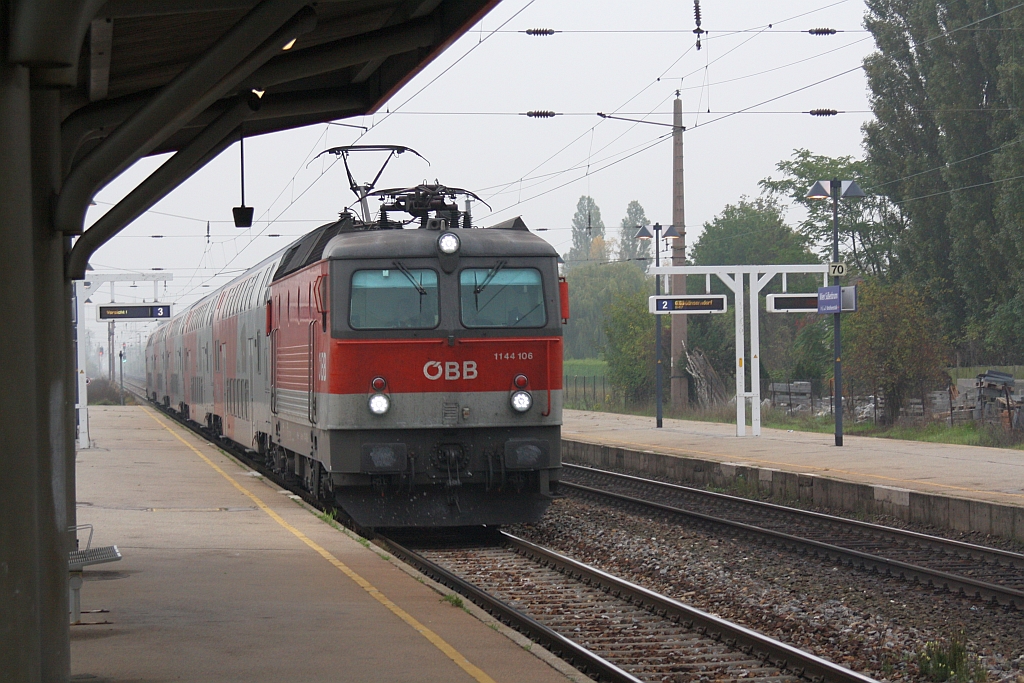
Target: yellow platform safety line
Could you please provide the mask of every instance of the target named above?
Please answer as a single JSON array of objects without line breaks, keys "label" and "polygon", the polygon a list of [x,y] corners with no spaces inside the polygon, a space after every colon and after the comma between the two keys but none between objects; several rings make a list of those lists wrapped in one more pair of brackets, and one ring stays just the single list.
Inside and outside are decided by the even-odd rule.
[{"label": "yellow platform safety line", "polygon": [[155,416],[148,408],[142,407],[147,414],[235,487],[239,491],[255,503],[262,511],[333,565],[380,603],[419,633],[438,649],[479,683],[496,683],[493,679],[475,665],[442,638],[392,601],[364,578],[285,520],[253,493],[240,484],[215,463]]},{"label": "yellow platform safety line", "polygon": [[1024,494],[978,489],[915,479],[906,479],[832,467],[826,468],[809,465],[759,459],[741,455],[710,452],[666,446],[603,438],[599,441],[588,441],[576,432],[565,434],[562,439],[595,445],[609,445],[628,446],[643,450],[654,452],[672,451],[684,455],[700,455],[727,458],[727,462],[738,460],[748,463],[789,467],[810,470],[807,474],[815,472],[829,472],[859,476],[904,484],[915,484],[971,493],[1002,495],[1017,498],[1024,498]]}]

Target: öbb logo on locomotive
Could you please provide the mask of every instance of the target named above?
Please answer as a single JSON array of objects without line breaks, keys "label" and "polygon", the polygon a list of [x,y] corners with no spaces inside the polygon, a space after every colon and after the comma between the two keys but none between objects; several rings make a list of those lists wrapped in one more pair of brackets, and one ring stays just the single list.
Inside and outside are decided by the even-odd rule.
[{"label": "\u00f6bb logo on locomotive", "polygon": [[456,380],[460,379],[471,380],[478,378],[477,362],[468,360],[462,362],[460,372],[460,363],[453,361],[448,361],[443,363],[439,361],[428,361],[423,368],[423,373],[426,378],[430,380],[439,380],[443,376],[445,380]]},{"label": "\u00f6bb logo on locomotive", "polygon": [[[291,479],[365,527],[498,525],[539,521],[555,493],[561,469],[562,322],[568,313],[566,286],[558,275],[558,253],[517,218],[485,228],[474,226],[464,197],[479,201],[471,192],[434,184],[379,191],[355,185],[358,214],[343,210],[338,220],[315,229],[161,324],[146,343],[148,397],[216,435],[250,449],[280,476]],[[347,156],[363,147],[329,149],[347,164]],[[371,215],[371,200],[380,200],[380,211]],[[374,151],[412,151],[374,145]]]}]

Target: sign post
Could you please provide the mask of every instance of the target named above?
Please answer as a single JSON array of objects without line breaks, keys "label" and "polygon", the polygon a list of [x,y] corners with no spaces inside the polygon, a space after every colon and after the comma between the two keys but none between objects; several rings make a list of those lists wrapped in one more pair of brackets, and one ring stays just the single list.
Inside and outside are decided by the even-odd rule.
[{"label": "sign post", "polygon": [[[710,293],[712,274],[716,277],[734,293],[736,344],[736,396],[737,436],[746,436],[746,400],[751,400],[752,434],[759,437],[761,420],[760,411],[759,304],[760,291],[778,275],[782,276],[783,294],[787,288],[787,276],[791,274],[820,274],[823,278],[823,284],[827,284],[829,264],[798,264],[791,265],[676,266],[656,267],[650,272],[655,275],[705,275],[705,292]],[[745,278],[749,278],[750,330],[750,353],[751,391],[746,391],[744,303],[746,285]],[[670,300],[678,297],[655,296],[648,300],[653,312],[672,313],[672,311],[654,311],[655,301]],[[707,300],[717,295],[706,294],[686,297]],[[800,294],[804,297],[817,295]]]}]

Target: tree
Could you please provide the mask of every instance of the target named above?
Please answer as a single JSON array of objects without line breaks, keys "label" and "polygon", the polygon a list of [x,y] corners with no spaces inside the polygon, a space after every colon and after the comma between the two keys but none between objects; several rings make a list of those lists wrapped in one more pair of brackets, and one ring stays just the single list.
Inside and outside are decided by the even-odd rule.
[{"label": "tree", "polygon": [[[785,224],[781,207],[772,199],[763,197],[751,200],[743,196],[737,204],[728,205],[710,222],[705,223],[702,232],[690,252],[695,265],[793,264],[818,263],[819,259],[808,249],[808,239]],[[735,356],[734,321],[731,315],[691,316],[689,323],[689,345],[703,351],[712,365],[723,379],[735,375]],[[760,316],[761,366],[767,375],[783,378],[792,372],[792,349],[799,322],[795,316],[764,316]],[[795,276],[788,279],[788,291],[815,291],[821,280],[813,276]],[[732,296],[730,290],[713,278],[712,292]],[[777,279],[762,292],[781,291],[781,281]],[[679,356],[681,349],[672,349],[673,357]],[[730,308],[736,304],[730,301]]]},{"label": "tree", "polygon": [[636,403],[648,400],[653,396],[655,385],[655,318],[648,310],[647,293],[642,291],[616,293],[609,307],[605,325],[607,340],[605,357],[608,362],[608,376],[612,385],[624,393],[628,401]]},{"label": "tree", "polygon": [[861,284],[859,290],[858,312],[848,316],[844,324],[844,368],[854,380],[881,389],[884,396],[886,422],[892,425],[899,416],[903,404],[913,395],[920,395],[929,383],[949,381],[942,369],[948,360],[945,345],[925,307],[924,297],[908,280],[902,280],[888,284],[873,278]]},{"label": "tree", "polygon": [[[758,183],[771,201],[787,198],[807,209],[807,217],[796,227],[826,262],[832,260],[832,240],[833,220],[831,200],[812,200],[804,197],[815,181],[836,178],[856,181],[863,187],[872,187],[875,183],[871,177],[870,167],[865,161],[856,161],[850,156],[836,158],[812,154],[808,149],[796,149],[790,160],[781,161],[776,167],[783,175],[780,179],[766,178]],[[897,262],[897,242],[907,223],[899,206],[883,195],[869,193],[869,197],[853,200],[841,200],[839,204],[839,223],[840,257],[858,272],[874,276],[886,275]]]},{"label": "tree", "polygon": [[751,200],[742,196],[738,203],[728,205],[711,221],[704,224],[703,231],[689,252],[695,265],[726,265],[796,263],[818,263],[819,259],[808,250],[808,239],[796,232],[785,223],[782,209],[774,199],[761,197]]},{"label": "tree", "polygon": [[[1024,165],[1019,144],[1024,142],[1024,123],[1018,113],[1024,97],[1024,21],[1019,12],[1000,13],[986,0],[868,0],[865,23],[879,49],[864,61],[875,119],[864,126],[867,159],[878,185],[876,191],[899,203],[907,220],[898,244],[903,275],[911,276],[919,286],[928,308],[961,352],[976,364],[1006,351],[1000,331],[1024,291],[1024,281],[1015,265],[1024,253],[1021,226]],[[1015,360],[1024,354],[1018,345]]]},{"label": "tree", "polygon": [[567,270],[577,267],[589,261],[606,262],[608,258],[604,232],[605,227],[601,218],[601,213],[599,208],[590,196],[580,196],[572,222],[572,246],[565,258]]},{"label": "tree", "polygon": [[653,282],[649,280],[636,262],[611,263],[585,263],[567,271],[571,303],[571,316],[565,330],[564,349],[566,358],[597,358],[604,352],[606,344],[605,323],[610,305],[618,294],[640,293],[645,297],[653,293]]},{"label": "tree", "polygon": [[619,259],[623,261],[635,261],[647,272],[651,264],[651,246],[649,240],[639,240],[635,235],[640,226],[648,225],[648,220],[642,205],[636,200],[632,200],[627,207],[626,215],[621,222],[621,231],[619,245]]}]

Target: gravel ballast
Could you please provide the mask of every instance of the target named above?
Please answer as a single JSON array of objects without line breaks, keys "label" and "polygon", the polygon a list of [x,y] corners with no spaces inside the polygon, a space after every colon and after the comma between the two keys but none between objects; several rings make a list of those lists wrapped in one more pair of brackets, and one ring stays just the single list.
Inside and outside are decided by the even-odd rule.
[{"label": "gravel ballast", "polygon": [[508,529],[512,533],[726,619],[731,620],[883,681],[921,681],[916,658],[928,641],[944,640],[963,630],[970,651],[978,655],[989,672],[989,681],[1024,683],[1024,613],[894,578],[845,567],[825,560],[708,533],[569,496],[555,501],[542,523]]}]

